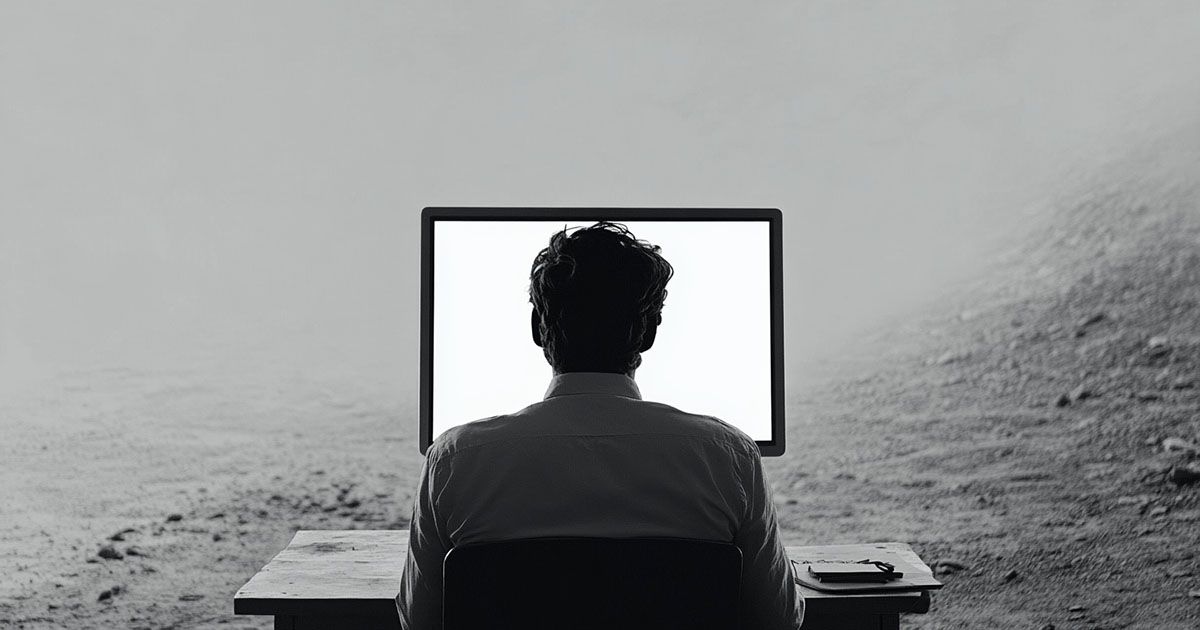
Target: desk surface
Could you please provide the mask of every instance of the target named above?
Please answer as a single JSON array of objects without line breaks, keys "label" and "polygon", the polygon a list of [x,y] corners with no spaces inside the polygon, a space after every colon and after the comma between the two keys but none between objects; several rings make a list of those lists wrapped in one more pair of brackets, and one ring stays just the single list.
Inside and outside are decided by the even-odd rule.
[{"label": "desk surface", "polygon": [[[407,553],[408,530],[300,530],[286,547],[236,593],[234,607],[235,614],[268,615],[382,615],[394,614],[394,603]],[[827,615],[842,614],[924,612],[928,610],[930,596],[921,590],[866,594],[831,594],[796,586],[806,600],[806,614]],[[932,573],[906,543],[889,542],[872,544],[786,547],[789,555],[793,559],[870,555],[871,550],[884,549],[900,554],[919,568]]]}]

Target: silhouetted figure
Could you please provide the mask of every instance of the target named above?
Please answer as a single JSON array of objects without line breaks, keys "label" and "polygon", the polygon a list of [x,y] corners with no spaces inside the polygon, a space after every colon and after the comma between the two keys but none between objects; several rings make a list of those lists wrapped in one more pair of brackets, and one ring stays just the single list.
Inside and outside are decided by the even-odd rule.
[{"label": "silhouetted figure", "polygon": [[515,413],[484,419],[450,429],[437,438],[429,449],[413,506],[409,553],[397,602],[402,627],[421,630],[441,628],[443,558],[452,547],[478,542],[557,536],[602,537],[671,537],[733,542],[742,551],[741,627],[747,629],[799,628],[804,602],[797,599],[788,560],[779,535],[773,503],[756,443],[736,428],[715,418],[687,413],[664,404],[643,401],[633,375],[656,338],[672,269],[657,247],[636,239],[623,225],[601,221],[590,227],[556,233],[534,260],[530,277],[531,333],[555,373],[543,400]]}]

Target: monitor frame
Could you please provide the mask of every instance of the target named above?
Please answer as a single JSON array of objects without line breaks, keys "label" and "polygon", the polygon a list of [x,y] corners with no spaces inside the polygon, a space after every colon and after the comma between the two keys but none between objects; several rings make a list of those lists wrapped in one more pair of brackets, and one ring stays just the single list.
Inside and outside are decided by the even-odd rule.
[{"label": "monitor frame", "polygon": [[772,440],[756,441],[762,456],[782,456],[785,451],[784,339],[782,260],[783,253],[782,214],[778,208],[667,208],[623,207],[476,207],[425,207],[421,215],[421,294],[419,390],[419,448],[422,455],[426,453],[433,440],[433,374],[434,222],[438,220],[471,221],[534,221],[538,220],[593,221],[766,221],[769,225],[771,352],[771,414]]}]

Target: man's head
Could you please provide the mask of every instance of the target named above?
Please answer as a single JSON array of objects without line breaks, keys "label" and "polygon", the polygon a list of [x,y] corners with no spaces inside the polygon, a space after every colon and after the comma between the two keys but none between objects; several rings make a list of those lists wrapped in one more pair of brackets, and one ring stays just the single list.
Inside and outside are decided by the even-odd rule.
[{"label": "man's head", "polygon": [[602,221],[590,227],[564,230],[553,235],[548,246],[536,256],[531,269],[530,300],[533,305],[531,323],[533,338],[556,373],[588,371],[630,374],[641,364],[641,353],[649,349],[654,341],[673,268],[660,254],[660,248],[638,239],[623,225]]}]

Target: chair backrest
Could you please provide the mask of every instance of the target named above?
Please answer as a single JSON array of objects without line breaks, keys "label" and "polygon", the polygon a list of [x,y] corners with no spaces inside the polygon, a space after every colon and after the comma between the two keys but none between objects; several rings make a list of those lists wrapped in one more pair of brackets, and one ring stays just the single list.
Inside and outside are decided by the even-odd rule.
[{"label": "chair backrest", "polygon": [[445,630],[521,629],[635,630],[646,629],[732,630],[736,628],[742,554],[733,544],[709,541],[656,538],[612,539],[588,538],[543,538],[466,545],[452,549],[444,560],[443,619]]}]

